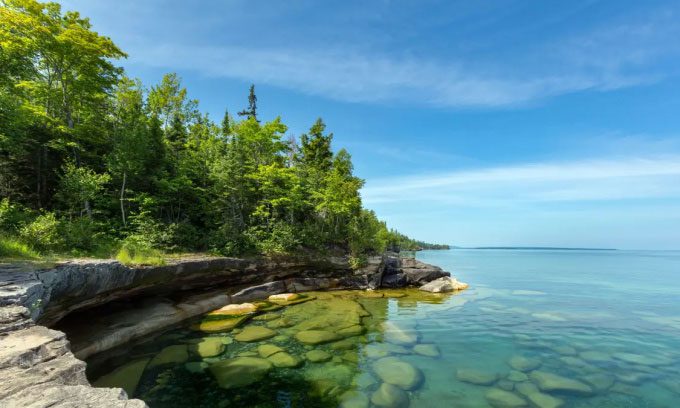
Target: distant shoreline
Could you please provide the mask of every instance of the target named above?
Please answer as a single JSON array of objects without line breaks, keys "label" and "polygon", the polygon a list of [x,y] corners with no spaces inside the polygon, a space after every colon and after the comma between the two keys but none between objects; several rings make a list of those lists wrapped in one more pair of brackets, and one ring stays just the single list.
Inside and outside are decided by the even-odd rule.
[{"label": "distant shoreline", "polygon": [[595,248],[553,247],[525,247],[503,246],[495,247],[497,246],[491,246],[487,247],[451,247],[451,249],[465,249],[488,250],[550,250],[573,251],[618,251],[614,248]]}]

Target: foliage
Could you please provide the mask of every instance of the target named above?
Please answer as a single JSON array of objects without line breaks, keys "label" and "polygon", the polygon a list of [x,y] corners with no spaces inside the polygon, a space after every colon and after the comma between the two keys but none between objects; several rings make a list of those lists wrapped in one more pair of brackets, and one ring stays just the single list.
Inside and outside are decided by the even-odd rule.
[{"label": "foliage", "polygon": [[234,120],[227,111],[219,125],[199,111],[198,100],[190,99],[179,75],[170,73],[148,89],[139,80],[126,77],[115,61],[126,56],[110,39],[94,32],[88,19],[75,12],[63,12],[58,4],[26,0],[5,0],[0,3],[0,194],[0,231],[41,252],[65,251],[71,254],[110,254],[120,244],[119,258],[125,263],[142,264],[162,262],[160,251],[207,251],[228,255],[255,253],[276,255],[308,250],[349,252],[358,268],[369,254],[391,249],[409,249],[426,246],[388,229],[373,212],[363,209],[359,191],[365,182],[354,174],[351,156],[345,149],[333,151],[333,136],[319,117],[297,143],[279,117],[266,121],[258,115],[258,101],[254,85],[249,88],[247,108],[238,112],[239,120]]},{"label": "foliage", "polygon": [[0,258],[19,259],[37,259],[40,255],[28,245],[14,238],[8,237],[0,237]]},{"label": "foliage", "polygon": [[59,230],[59,222],[53,213],[46,213],[37,217],[30,223],[22,227],[19,233],[21,240],[36,250],[49,252],[57,250],[63,247],[64,242]]}]

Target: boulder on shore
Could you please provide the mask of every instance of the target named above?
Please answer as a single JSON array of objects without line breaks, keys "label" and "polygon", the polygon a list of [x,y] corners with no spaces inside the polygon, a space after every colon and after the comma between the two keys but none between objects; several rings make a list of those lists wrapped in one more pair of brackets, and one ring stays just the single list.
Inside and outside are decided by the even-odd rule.
[{"label": "boulder on shore", "polygon": [[443,278],[436,279],[424,285],[419,288],[420,290],[435,293],[449,292],[462,290],[467,289],[469,285],[465,283],[457,281],[457,279],[450,277],[441,277]]}]

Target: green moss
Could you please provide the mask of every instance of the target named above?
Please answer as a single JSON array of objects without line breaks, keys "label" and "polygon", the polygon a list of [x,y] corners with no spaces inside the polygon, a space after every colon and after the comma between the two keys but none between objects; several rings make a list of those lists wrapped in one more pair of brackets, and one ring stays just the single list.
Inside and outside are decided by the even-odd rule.
[{"label": "green moss", "polygon": [[115,257],[121,263],[127,266],[137,266],[141,265],[154,266],[160,266],[165,265],[165,262],[160,251],[150,249],[144,250],[131,250],[123,246]]}]

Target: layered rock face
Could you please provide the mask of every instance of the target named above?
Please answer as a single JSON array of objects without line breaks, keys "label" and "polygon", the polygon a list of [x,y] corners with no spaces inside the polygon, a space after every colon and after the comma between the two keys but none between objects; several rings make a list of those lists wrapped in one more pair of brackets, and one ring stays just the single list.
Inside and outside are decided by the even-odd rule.
[{"label": "layered rock face", "polygon": [[[129,400],[122,389],[91,388],[85,376],[85,363],[78,359],[121,345],[187,319],[227,305],[246,302],[281,293],[339,289],[372,289],[422,284],[450,274],[436,267],[415,260],[401,259],[393,253],[383,256],[370,258],[364,269],[352,270],[346,257],[315,259],[290,259],[280,260],[258,259],[216,258],[181,259],[159,267],[127,267],[115,261],[71,261],[46,269],[24,266],[0,264],[0,378],[12,380],[0,382],[0,407],[45,407],[54,405],[80,407],[146,407],[141,400]],[[53,325],[71,313],[116,301],[138,300],[132,309],[100,316],[81,332],[69,332],[70,339],[75,345],[73,354],[64,333],[44,327]]]}]

